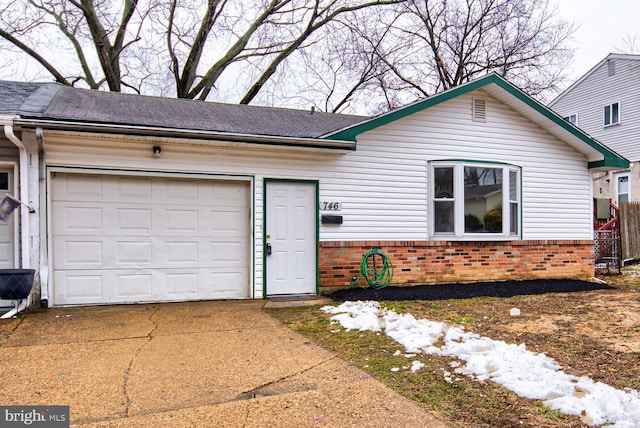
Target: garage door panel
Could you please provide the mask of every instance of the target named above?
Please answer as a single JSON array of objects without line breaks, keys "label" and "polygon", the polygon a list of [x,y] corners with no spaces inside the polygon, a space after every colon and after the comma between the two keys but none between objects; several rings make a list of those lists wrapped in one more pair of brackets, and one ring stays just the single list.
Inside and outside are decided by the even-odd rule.
[{"label": "garage door panel", "polygon": [[177,231],[181,233],[188,231],[193,232],[198,232],[200,229],[200,212],[196,210],[172,209],[168,209],[165,211],[166,215],[166,231]]},{"label": "garage door panel", "polygon": [[152,299],[153,293],[153,275],[149,273],[122,273],[117,275],[117,288],[114,296],[122,298],[123,301],[131,301],[132,298],[135,301],[148,301]]},{"label": "garage door panel", "polygon": [[166,194],[169,200],[174,203],[179,201],[183,203],[197,203],[201,199],[200,195],[202,191],[201,187],[196,180],[189,180],[167,179]]},{"label": "garage door panel", "polygon": [[54,279],[56,284],[54,298],[56,302],[66,302],[63,304],[91,304],[152,302],[211,299],[245,298],[249,296],[248,275],[246,271],[227,271],[223,269],[190,271],[177,269],[179,270],[149,270],[142,272],[138,270],[124,270],[110,271],[96,270],[78,274],[64,271],[56,272]]},{"label": "garage door panel", "polygon": [[81,269],[100,269],[147,268],[157,266],[164,266],[172,268],[187,267],[198,267],[203,268],[220,267],[248,269],[249,240],[225,238],[216,239],[206,238],[182,239],[177,240],[171,237],[118,238],[109,235],[98,241],[96,237],[63,237],[57,236],[53,238],[54,269],[68,270]]},{"label": "garage door panel", "polygon": [[116,233],[121,232],[141,231],[148,232],[153,231],[153,226],[152,222],[153,218],[153,210],[150,206],[149,208],[119,208],[117,211]]},{"label": "garage door panel", "polygon": [[94,240],[78,240],[62,239],[56,238],[54,241],[54,253],[61,255],[55,259],[57,263],[55,267],[69,267],[74,266],[78,268],[88,268],[100,266],[104,263],[103,254],[103,242]]},{"label": "garage door panel", "polygon": [[56,285],[54,295],[55,301],[63,301],[68,304],[100,303],[104,300],[103,290],[104,276],[98,271],[85,271],[81,273],[59,272],[54,273],[54,280]]},{"label": "garage door panel", "polygon": [[170,265],[179,264],[196,264],[200,263],[201,246],[199,241],[167,241],[166,244],[167,250],[166,259],[166,263]]},{"label": "garage door panel", "polygon": [[127,264],[132,264],[141,265],[147,264],[151,265],[153,262],[153,246],[151,241],[119,241],[117,244],[117,254],[118,258],[117,261],[118,265]]},{"label": "garage door panel", "polygon": [[76,232],[84,234],[90,231],[97,233],[101,233],[103,229],[103,208],[98,206],[83,206],[72,204],[60,208],[54,211],[53,215],[64,220],[58,224],[58,230],[68,232]]},{"label": "garage door panel", "polygon": [[148,177],[118,177],[115,183],[111,184],[115,187],[109,188],[112,190],[111,195],[115,194],[120,201],[130,201],[134,202],[149,201],[153,200],[153,196],[152,179]]},{"label": "garage door panel", "polygon": [[200,278],[198,274],[193,272],[178,273],[176,272],[166,272],[167,295],[171,298],[177,299],[190,298],[197,298],[200,287],[199,286]]},{"label": "garage door panel", "polygon": [[57,196],[66,201],[75,201],[79,200],[86,201],[99,201],[103,200],[105,196],[102,176],[92,175],[82,175],[80,179],[69,179],[69,175],[65,174],[56,174],[53,178],[56,184]]},{"label": "garage door panel", "polygon": [[248,286],[249,282],[248,274],[246,270],[237,271],[237,270],[226,271],[220,268],[219,270],[211,271],[209,277],[210,282],[207,288],[208,292],[207,297],[209,299],[234,298],[245,298],[249,296],[249,290]]},{"label": "garage door panel", "polygon": [[89,176],[85,174],[57,173],[52,186],[52,228],[54,283],[54,304],[126,303],[144,301],[167,301],[249,297],[250,247],[250,193],[248,182],[235,182],[154,177]]},{"label": "garage door panel", "polygon": [[242,266],[246,263],[246,254],[248,250],[248,240],[226,241],[219,240],[215,241],[211,241],[210,244],[211,248],[210,261],[216,263],[223,263],[227,265]]}]

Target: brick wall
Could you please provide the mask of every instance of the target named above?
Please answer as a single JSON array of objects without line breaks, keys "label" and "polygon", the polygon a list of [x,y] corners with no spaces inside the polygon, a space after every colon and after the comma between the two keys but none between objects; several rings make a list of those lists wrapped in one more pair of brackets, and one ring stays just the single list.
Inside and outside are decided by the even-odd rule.
[{"label": "brick wall", "polygon": [[[319,242],[319,259],[320,292],[324,293],[347,287],[351,282],[353,277],[359,275],[361,257],[372,248],[378,248],[388,256],[394,266],[393,285],[435,284],[440,283],[559,278],[588,279],[594,277],[594,246],[592,240],[532,240],[527,241],[483,242],[398,241]],[[366,281],[362,279],[362,285],[366,285]]]}]

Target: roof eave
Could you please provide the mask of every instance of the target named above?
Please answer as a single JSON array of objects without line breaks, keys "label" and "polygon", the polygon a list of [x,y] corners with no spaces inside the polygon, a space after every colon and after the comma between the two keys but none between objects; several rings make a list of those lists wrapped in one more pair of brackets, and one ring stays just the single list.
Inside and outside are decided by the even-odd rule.
[{"label": "roof eave", "polygon": [[328,140],[320,138],[308,138],[234,133],[214,131],[196,130],[111,124],[76,122],[45,119],[15,118],[14,124],[23,128],[41,128],[47,130],[96,133],[107,134],[130,135],[146,137],[160,137],[182,139],[194,139],[212,141],[224,141],[282,147],[310,149],[348,153],[356,150],[356,141]]},{"label": "roof eave", "polygon": [[593,161],[588,163],[588,167],[592,172],[613,170],[618,169],[628,169],[630,166],[630,162],[623,158],[618,158],[614,159],[610,158],[606,158],[598,161]]}]

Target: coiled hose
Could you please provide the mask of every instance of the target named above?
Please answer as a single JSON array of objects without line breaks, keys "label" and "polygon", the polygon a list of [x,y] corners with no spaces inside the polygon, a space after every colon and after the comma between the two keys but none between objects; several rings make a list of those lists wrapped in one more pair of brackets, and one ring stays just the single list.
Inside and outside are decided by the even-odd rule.
[{"label": "coiled hose", "polygon": [[379,249],[375,248],[363,254],[360,265],[360,275],[354,279],[350,285],[349,289],[353,287],[358,283],[360,279],[364,277],[367,282],[372,288],[379,289],[383,288],[390,284],[394,273],[394,268],[390,259],[382,252]]}]

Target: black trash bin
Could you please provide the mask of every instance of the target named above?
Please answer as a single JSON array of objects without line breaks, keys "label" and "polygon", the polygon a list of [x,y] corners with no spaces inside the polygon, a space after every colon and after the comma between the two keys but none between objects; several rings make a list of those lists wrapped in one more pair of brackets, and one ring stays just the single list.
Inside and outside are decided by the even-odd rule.
[{"label": "black trash bin", "polygon": [[27,298],[31,292],[33,284],[35,271],[34,269],[0,269],[0,299],[7,300],[22,300]]}]

